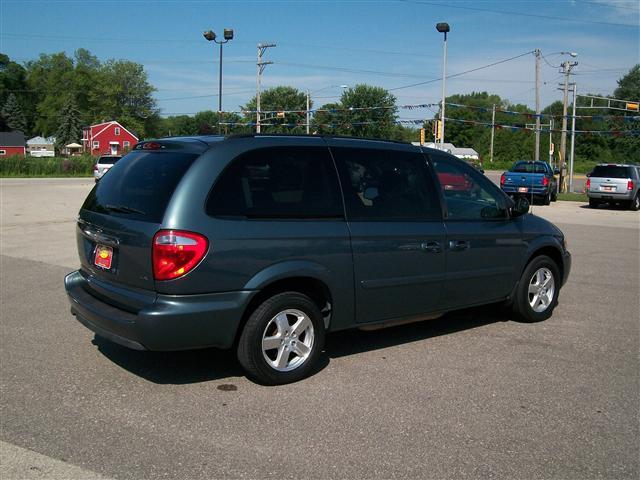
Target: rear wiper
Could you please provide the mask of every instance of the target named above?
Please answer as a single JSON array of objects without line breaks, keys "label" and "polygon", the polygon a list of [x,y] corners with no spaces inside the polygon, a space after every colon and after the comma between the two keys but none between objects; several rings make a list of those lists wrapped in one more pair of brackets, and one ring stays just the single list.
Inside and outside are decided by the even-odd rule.
[{"label": "rear wiper", "polygon": [[122,205],[116,205],[108,204],[103,207],[108,210],[123,213],[135,213],[143,215],[146,215],[146,212],[137,209]]}]

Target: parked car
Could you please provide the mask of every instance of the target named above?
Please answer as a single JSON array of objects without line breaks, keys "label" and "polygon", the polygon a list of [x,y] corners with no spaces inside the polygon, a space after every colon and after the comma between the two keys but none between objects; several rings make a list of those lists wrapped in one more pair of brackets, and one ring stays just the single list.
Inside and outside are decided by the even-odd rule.
[{"label": "parked car", "polygon": [[500,181],[501,189],[511,197],[525,196],[529,198],[537,199],[548,205],[553,201],[557,201],[557,182],[554,175],[559,174],[559,170],[552,168],[548,163],[540,161],[517,161],[509,171],[502,173]]},{"label": "parked car", "polygon": [[101,155],[97,160],[93,167],[95,182],[98,182],[105,174],[108,170],[112,168],[114,164],[118,162],[122,157],[117,155]]},{"label": "parked car", "polygon": [[631,209],[636,211],[640,209],[640,166],[636,165],[616,164],[598,164],[588,176],[585,187],[589,200],[589,206],[595,208],[604,203],[623,205]]},{"label": "parked car", "polygon": [[73,316],[97,335],[132,349],[166,351],[207,347],[236,348],[239,361],[251,378],[270,385],[296,381],[311,373],[323,349],[325,333],[359,327],[386,326],[440,315],[447,311],[496,302],[507,303],[519,319],[541,321],[551,316],[572,264],[563,233],[547,220],[528,214],[526,200],[515,204],[497,186],[468,164],[444,152],[401,143],[328,136],[248,136],[173,138],[138,143],[90,192],[79,213],[76,239],[82,267],[64,278]]}]

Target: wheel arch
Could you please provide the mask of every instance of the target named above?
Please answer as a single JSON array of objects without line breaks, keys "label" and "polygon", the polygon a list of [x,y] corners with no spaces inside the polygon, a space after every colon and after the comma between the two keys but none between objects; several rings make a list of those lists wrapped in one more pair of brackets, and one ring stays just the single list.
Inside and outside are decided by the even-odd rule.
[{"label": "wheel arch", "polygon": [[560,272],[560,282],[564,277],[564,268],[565,270],[563,255],[561,249],[557,246],[550,243],[536,246],[529,252],[526,260],[521,269],[520,276],[535,257],[545,255],[552,259],[556,264]]}]

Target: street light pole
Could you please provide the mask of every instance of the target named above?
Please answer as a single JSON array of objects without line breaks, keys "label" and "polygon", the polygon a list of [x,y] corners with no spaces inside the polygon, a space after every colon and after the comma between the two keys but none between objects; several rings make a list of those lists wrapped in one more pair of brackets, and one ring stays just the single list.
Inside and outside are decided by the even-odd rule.
[{"label": "street light pole", "polygon": [[441,144],[441,150],[444,150],[445,119],[445,105],[446,83],[446,70],[447,48],[447,34],[450,30],[450,27],[448,23],[438,23],[436,26],[437,31],[444,34],[443,57],[443,66],[442,89],[441,119],[441,126],[442,126],[440,142]]},{"label": "street light pole", "polygon": [[207,41],[212,41],[220,46],[219,63],[219,94],[218,123],[218,134],[221,134],[223,112],[222,111],[222,73],[223,51],[223,45],[233,38],[234,34],[233,30],[224,28],[223,35],[224,40],[217,40],[216,34],[211,30],[204,32],[203,36]]},{"label": "street light pole", "polygon": [[534,52],[535,56],[535,106],[536,110],[535,135],[535,151],[534,160],[539,162],[540,158],[540,129],[541,127],[540,114],[540,63],[541,51],[537,48]]}]

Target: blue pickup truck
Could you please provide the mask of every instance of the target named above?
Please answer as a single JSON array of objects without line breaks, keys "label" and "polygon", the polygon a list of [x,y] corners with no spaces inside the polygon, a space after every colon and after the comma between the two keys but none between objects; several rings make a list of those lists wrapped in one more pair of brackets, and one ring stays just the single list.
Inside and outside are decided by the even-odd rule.
[{"label": "blue pickup truck", "polygon": [[524,196],[530,199],[539,199],[547,206],[553,201],[557,201],[557,182],[554,175],[559,173],[558,169],[553,169],[548,163],[540,161],[519,161],[514,163],[511,169],[501,175],[500,184],[502,190],[514,199],[520,196]]}]

